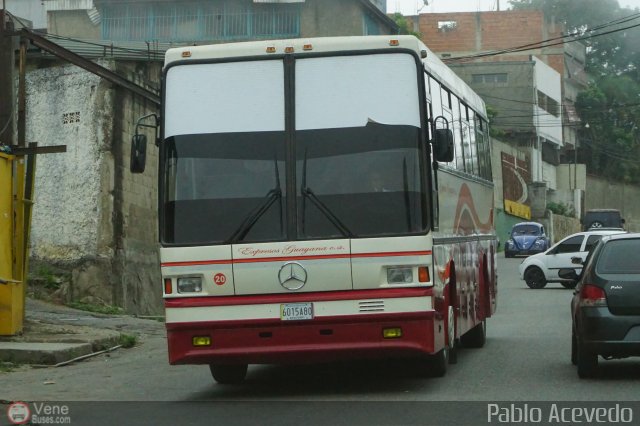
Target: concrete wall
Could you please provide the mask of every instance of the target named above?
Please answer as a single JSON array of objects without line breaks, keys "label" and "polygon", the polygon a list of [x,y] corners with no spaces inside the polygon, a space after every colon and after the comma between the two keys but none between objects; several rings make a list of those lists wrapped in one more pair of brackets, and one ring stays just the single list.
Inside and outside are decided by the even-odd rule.
[{"label": "concrete wall", "polygon": [[71,65],[34,70],[27,73],[27,141],[37,141],[41,146],[62,144],[67,145],[67,153],[38,156],[36,179],[36,202],[33,215],[32,235],[33,255],[65,261],[81,258],[111,255],[109,240],[104,231],[110,221],[112,212],[108,202],[113,187],[111,182],[103,182],[102,175],[109,175],[111,162],[109,150],[113,125],[113,92],[108,84],[103,83],[99,77]]},{"label": "concrete wall", "polygon": [[557,189],[579,189],[584,191],[587,185],[586,164],[577,164],[577,166],[573,164],[562,164],[556,167],[557,185]]},{"label": "concrete wall", "polygon": [[[6,8],[11,14],[31,21],[33,28],[42,29],[47,27],[46,11],[42,0],[4,0],[5,2]],[[0,1],[0,8],[2,8],[2,4]]]},{"label": "concrete wall", "polygon": [[585,210],[601,208],[608,208],[619,209],[626,222],[625,227],[628,231],[640,232],[640,187],[632,185],[628,185],[616,182],[611,182],[604,179],[588,175],[587,178],[587,190],[585,194]]},{"label": "concrete wall", "polygon": [[560,215],[556,215],[550,212],[549,211],[549,216],[552,227],[552,231],[551,238],[552,244],[557,242],[569,235],[576,233],[581,231],[581,228],[579,219]]},{"label": "concrete wall", "polygon": [[[534,133],[533,105],[536,101],[534,86],[534,63],[530,61],[521,62],[466,63],[449,64],[450,68],[482,97],[486,104],[496,110],[497,115],[491,124],[492,128]],[[508,81],[504,83],[475,83],[472,76],[477,74],[507,74]]]},{"label": "concrete wall", "polygon": [[98,77],[71,65],[29,71],[27,75],[27,141],[35,141],[42,145],[67,145],[67,153],[42,155],[38,157],[36,173],[35,194],[31,235],[31,254],[34,266],[41,262],[63,265],[74,275],[67,293],[70,298],[76,293],[88,297],[87,301],[111,304],[113,300],[108,281],[111,274],[110,265],[114,252],[111,229],[113,183],[111,179],[113,159],[110,149],[112,139],[114,91]]},{"label": "concrete wall", "polygon": [[[301,19],[301,37],[347,36],[364,35],[364,8],[358,1],[330,0],[307,0],[302,8]],[[390,28],[379,22],[378,29],[380,34],[390,34]]]},{"label": "concrete wall", "polygon": [[[115,87],[98,77],[72,65],[30,70],[27,75],[27,141],[36,141],[41,145],[67,145],[67,153],[38,156],[31,240],[32,267],[45,264],[67,271],[70,278],[61,291],[61,299],[122,306],[132,313],[155,313],[161,311],[161,292],[157,246],[157,148],[150,142],[147,174],[132,176],[128,171],[129,142],[136,119],[149,112],[150,107],[123,90]],[[148,76],[149,72],[133,69],[118,72]],[[113,68],[115,64],[104,61],[101,65]]]},{"label": "concrete wall", "polygon": [[48,12],[48,31],[54,34],[69,37],[85,39],[93,39],[97,40],[101,39],[101,23],[94,24],[89,17],[87,10],[61,10],[59,11],[52,11]]},{"label": "concrete wall", "polygon": [[[116,96],[115,124],[113,150],[114,154],[115,210],[113,229],[116,241],[116,263],[114,269],[119,281],[114,287],[115,292],[114,297],[118,305],[123,307],[129,312],[156,313],[162,311],[162,293],[159,261],[158,212],[158,173],[159,151],[155,144],[155,130],[142,128],[141,132],[148,136],[146,171],[141,174],[133,174],[129,172],[131,140],[135,132],[135,126],[139,118],[155,111],[155,106],[147,101],[120,89]],[[143,87],[150,77],[157,86],[160,73],[160,64],[136,65],[118,63],[118,72]],[[149,119],[145,124],[153,124]]]},{"label": "concrete wall", "polygon": [[547,184],[547,188],[551,190],[557,189],[557,173],[556,166],[542,161],[542,180]]}]

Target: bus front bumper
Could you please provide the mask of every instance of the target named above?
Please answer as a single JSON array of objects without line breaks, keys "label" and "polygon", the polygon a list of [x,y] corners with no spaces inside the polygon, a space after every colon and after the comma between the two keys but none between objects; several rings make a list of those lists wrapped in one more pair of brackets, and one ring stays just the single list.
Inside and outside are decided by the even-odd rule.
[{"label": "bus front bumper", "polygon": [[[170,364],[252,364],[295,363],[320,362],[364,358],[407,357],[433,354],[442,348],[444,323],[440,320],[436,321],[435,311],[387,314],[365,314],[335,317],[326,317],[303,321],[282,321],[278,319],[166,323],[169,354]],[[194,338],[209,338],[210,345],[194,346]],[[384,337],[384,330],[400,331],[400,335],[393,337]]]}]

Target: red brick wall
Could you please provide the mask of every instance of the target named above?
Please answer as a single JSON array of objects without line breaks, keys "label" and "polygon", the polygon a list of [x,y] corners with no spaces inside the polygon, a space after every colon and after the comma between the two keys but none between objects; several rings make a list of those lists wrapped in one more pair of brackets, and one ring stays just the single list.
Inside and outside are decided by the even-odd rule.
[{"label": "red brick wall", "polygon": [[[423,42],[432,50],[437,53],[449,53],[453,56],[458,56],[482,52],[498,50],[535,43],[559,36],[561,32],[561,26],[546,23],[542,11],[503,11],[496,12],[444,13],[419,15],[419,30],[422,35]],[[522,52],[487,57],[479,60],[486,61],[517,61],[528,60],[530,55],[534,55],[540,58],[562,74],[564,67],[562,46],[544,54],[540,49]],[[441,32],[438,28],[438,23],[444,21],[457,21],[457,27],[453,30]]]}]

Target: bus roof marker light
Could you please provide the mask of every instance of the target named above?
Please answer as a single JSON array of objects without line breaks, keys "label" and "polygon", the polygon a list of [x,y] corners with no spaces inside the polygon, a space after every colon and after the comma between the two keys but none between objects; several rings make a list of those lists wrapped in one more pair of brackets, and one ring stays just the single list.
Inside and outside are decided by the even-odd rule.
[{"label": "bus roof marker light", "polygon": [[294,53],[295,50],[293,46],[286,46],[284,52],[285,50],[285,53],[289,54]]},{"label": "bus roof marker light", "polygon": [[266,49],[266,53],[276,53],[276,47],[274,46],[268,46]]},{"label": "bus roof marker light", "polygon": [[427,58],[428,55],[427,50],[422,50],[421,49],[420,54],[421,59],[423,59]]},{"label": "bus roof marker light", "polygon": [[397,39],[392,39],[389,41],[389,45],[391,46],[395,46],[396,47],[400,45],[399,40]]},{"label": "bus roof marker light", "polygon": [[312,44],[304,44],[303,46],[303,50],[308,51],[313,50],[313,48]]},{"label": "bus roof marker light", "polygon": [[184,58],[188,58],[192,56],[192,55],[191,51],[183,51],[181,55]]}]

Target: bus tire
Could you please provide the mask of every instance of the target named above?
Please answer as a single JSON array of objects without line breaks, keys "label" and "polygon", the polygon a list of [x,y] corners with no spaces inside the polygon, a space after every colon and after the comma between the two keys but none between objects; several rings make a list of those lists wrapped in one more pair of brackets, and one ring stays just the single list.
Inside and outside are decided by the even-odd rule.
[{"label": "bus tire", "polygon": [[465,334],[461,338],[461,342],[465,347],[472,348],[481,348],[485,345],[486,339],[486,320],[484,320],[475,326]]},{"label": "bus tire", "polygon": [[222,384],[237,384],[243,382],[246,376],[248,365],[246,364],[210,364],[209,366],[212,376],[217,383]]},{"label": "bus tire", "polygon": [[445,347],[440,351],[431,357],[430,363],[430,377],[442,377],[446,375],[447,370],[447,366],[449,363],[449,347]]},{"label": "bus tire", "polygon": [[457,341],[455,335],[455,311],[454,307],[450,305],[447,310],[447,333],[448,355],[448,364],[457,364]]}]

